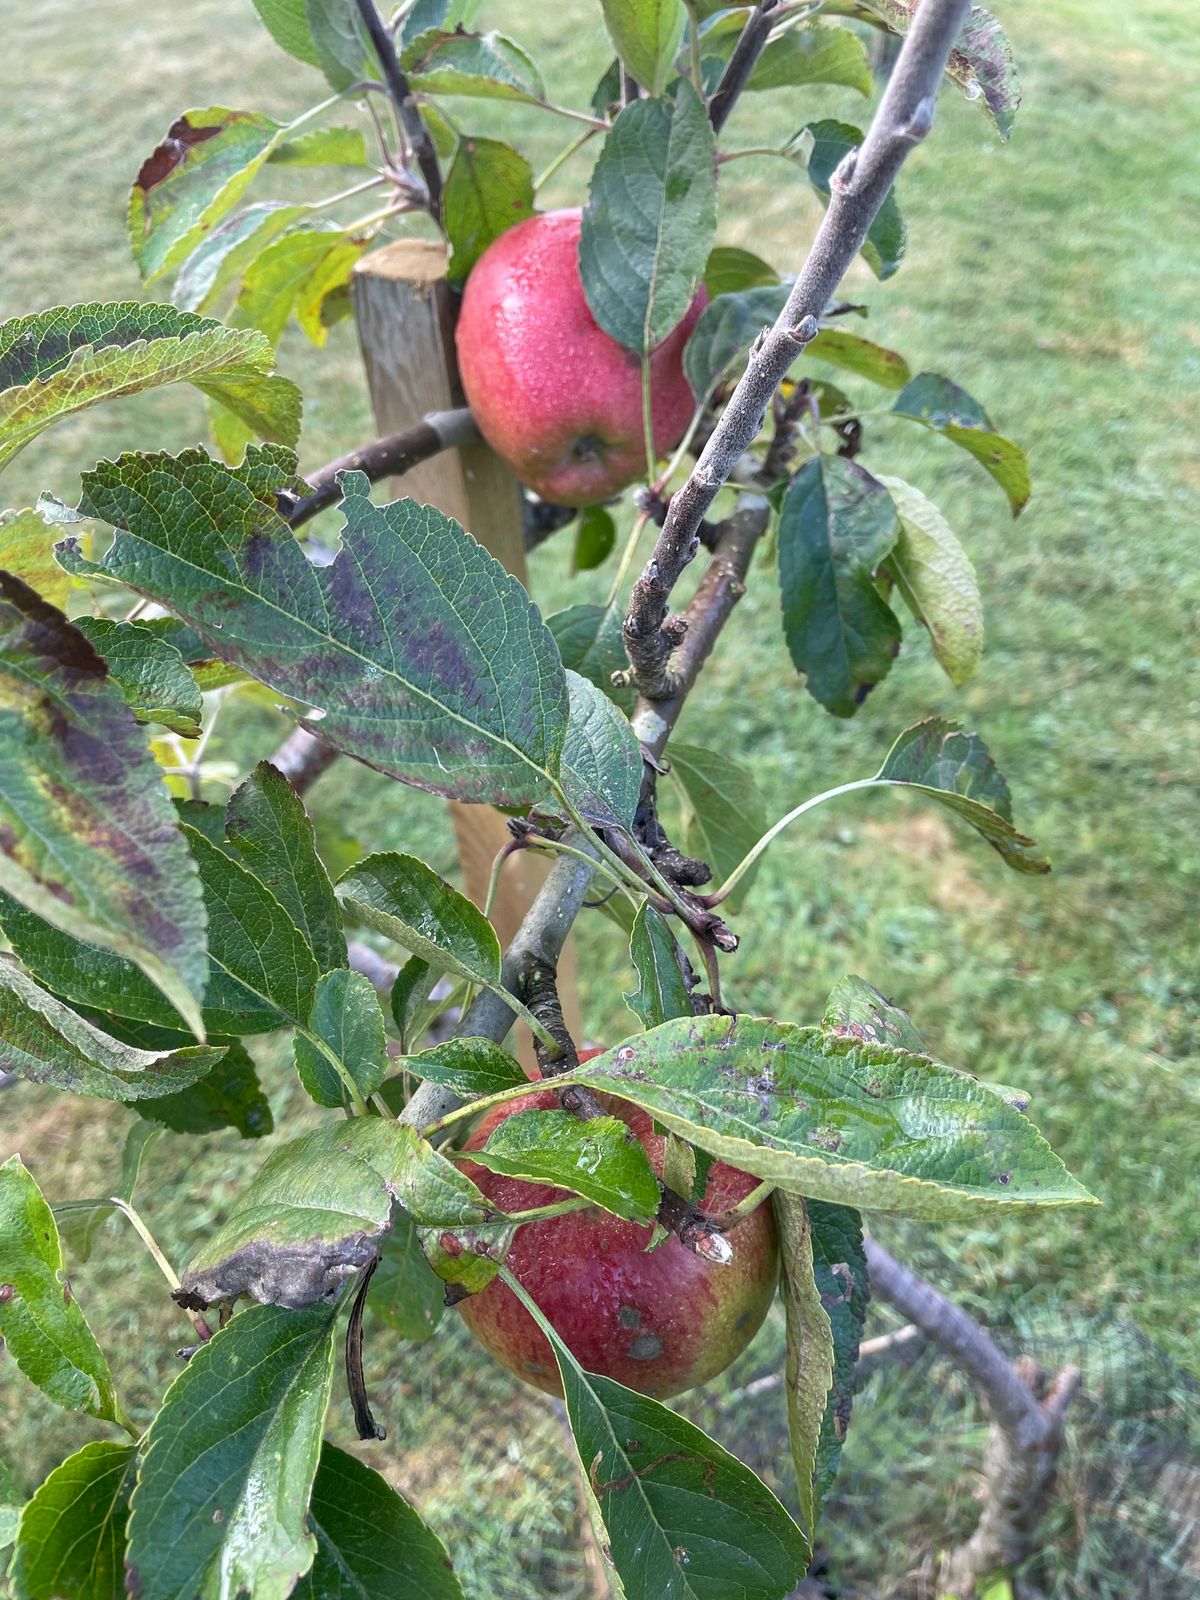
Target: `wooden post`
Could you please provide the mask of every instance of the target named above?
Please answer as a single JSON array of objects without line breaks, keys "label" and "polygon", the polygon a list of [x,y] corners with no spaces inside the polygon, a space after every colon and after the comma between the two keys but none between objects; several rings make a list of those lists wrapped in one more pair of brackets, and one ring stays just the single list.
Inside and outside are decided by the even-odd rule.
[{"label": "wooden post", "polygon": [[[355,268],[352,283],[353,304],[375,417],[381,432],[398,432],[419,422],[428,413],[463,405],[453,343],[454,297],[445,279],[447,252],[441,243],[401,240],[368,255]],[[527,582],[520,487],[505,464],[483,443],[447,451],[419,465],[393,484],[392,491],[431,505],[459,521],[513,576]],[[503,816],[492,808],[450,801],[465,891],[482,906],[495,854],[509,837]],[[491,917],[504,946],[511,940],[545,873],[545,863],[520,851],[506,863]],[[581,1028],[573,947],[569,942],[559,966],[559,984],[567,1025],[577,1039]],[[527,1067],[533,1063],[531,1044],[523,1029],[519,1053]]]}]

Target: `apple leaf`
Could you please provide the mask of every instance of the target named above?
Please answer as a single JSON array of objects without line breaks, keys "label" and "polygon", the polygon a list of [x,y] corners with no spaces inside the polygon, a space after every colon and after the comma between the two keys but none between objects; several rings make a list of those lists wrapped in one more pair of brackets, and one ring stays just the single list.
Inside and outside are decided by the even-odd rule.
[{"label": "apple leaf", "polygon": [[399,969],[390,991],[389,1007],[393,1022],[403,1048],[408,1049],[420,1038],[414,1031],[414,1025],[423,1010],[434,982],[432,963],[418,956],[411,956]]},{"label": "apple leaf", "polygon": [[433,30],[418,37],[403,51],[402,61],[411,88],[423,93],[541,103],[545,97],[545,89],[538,66],[515,41],[495,32],[480,35]]},{"label": "apple leaf", "polygon": [[667,1129],[741,1170],[807,1197],[931,1219],[967,1217],[982,1209],[1088,1203],[1092,1197],[1069,1173],[1028,1119],[989,1086],[919,1055],[764,1019],[712,1016],[677,1019],[634,1037],[560,1080],[581,1083],[640,1105]]},{"label": "apple leaf", "polygon": [[527,160],[509,145],[497,140],[479,137],[464,137],[458,142],[446,179],[443,197],[443,223],[452,251],[447,276],[452,283],[462,283],[489,245],[512,226],[534,215],[533,171]]},{"label": "apple leaf", "polygon": [[587,820],[601,826],[631,828],[639,800],[644,766],[640,746],[624,713],[602,691],[581,674],[566,671],[570,701],[569,723],[560,763],[560,781],[570,802]]},{"label": "apple leaf", "polygon": [[225,836],[237,860],[261,882],[284,907],[323,970],[346,966],[347,954],[340,910],[327,873],[317,853],[314,830],[297,792],[279,770],[264,760],[231,795],[225,813]]},{"label": "apple leaf", "polygon": [[329,126],[308,131],[273,147],[268,156],[268,164],[295,167],[367,167],[369,162],[365,137],[362,129],[346,126]]},{"label": "apple leaf", "polygon": [[633,78],[653,96],[661,95],[672,72],[672,65],[683,39],[688,14],[682,0],[601,0],[607,30],[620,59]]},{"label": "apple leaf", "polygon": [[326,567],[309,562],[275,506],[275,494],[297,483],[290,452],[251,447],[242,466],[233,472],[195,449],[178,456],[125,456],[84,475],[84,504],[120,531],[102,563],[88,563],[70,538],[57,548],[66,569],[113,577],[170,606],[219,654],[279,692],[317,706],[320,736],[335,747],[409,783],[449,797],[509,805],[530,803],[553,781],[566,729],[569,696],[557,648],[522,586],[450,518],[407,499],[375,507],[364,473],[342,474],[344,529],[339,555]]},{"label": "apple leaf", "polygon": [[891,496],[899,519],[899,536],[887,565],[912,615],[928,629],[936,658],[956,688],[973,676],[982,654],[984,628],[982,604],[974,567],[940,510],[920,491],[900,478],[879,476]]},{"label": "apple leaf", "polygon": [[415,1225],[403,1211],[394,1213],[391,1229],[381,1243],[379,1264],[371,1280],[367,1304],[370,1311],[391,1331],[408,1340],[421,1343],[431,1337],[436,1330],[444,1309],[444,1283],[432,1270],[421,1248]]},{"label": "apple leaf", "polygon": [[9,1551],[16,1534],[20,1514],[25,1497],[19,1488],[15,1478],[4,1459],[0,1456],[0,1570],[7,1561]]},{"label": "apple leaf", "polygon": [[917,375],[901,390],[892,407],[892,412],[942,434],[972,455],[1007,494],[1014,518],[1031,498],[1032,486],[1026,454],[1019,445],[995,432],[984,408],[951,380],[926,371]]},{"label": "apple leaf", "polygon": [[806,348],[805,357],[814,357],[865,378],[884,388],[899,390],[908,382],[911,375],[908,363],[900,354],[841,327],[824,327]]},{"label": "apple leaf", "polygon": [[125,1600],[124,1561],[129,1500],[136,1471],[137,1445],[102,1441],[89,1443],[52,1470],[23,1510],[10,1576],[12,1600]]},{"label": "apple leaf", "polygon": [[759,57],[746,84],[747,91],[761,91],[819,83],[849,87],[868,97],[873,91],[874,84],[865,45],[849,28],[811,25],[789,30],[768,44]]},{"label": "apple leaf", "polygon": [[317,1542],[306,1517],[333,1375],[336,1307],[325,1305],[292,1312],[274,1306],[253,1306],[199,1347],[173,1383],[147,1433],[128,1528],[128,1583],[141,1600],[180,1600],[184,1597],[252,1594],[256,1600],[285,1600],[314,1559]]},{"label": "apple leaf", "polygon": [[272,343],[277,343],[292,314],[303,302],[309,324],[320,314],[320,297],[314,298],[310,287],[325,276],[331,259],[336,269],[350,271],[361,248],[333,223],[319,223],[296,229],[273,239],[245,266],[232,319],[239,325],[260,329]]},{"label": "apple leaf", "polygon": [[120,622],[105,618],[81,616],[73,623],[107,664],[111,678],[120,687],[138,723],[157,723],[186,738],[200,737],[203,705],[201,692],[177,649],[136,622]]},{"label": "apple leaf", "polygon": [[333,1600],[334,1596],[357,1600],[463,1600],[463,1592],[440,1540],[379,1473],[327,1442],[323,1443],[309,1510],[309,1524],[318,1544],[313,1566],[292,1592],[293,1600]]},{"label": "apple leaf", "polygon": [[706,397],[724,377],[745,364],[750,346],[761,331],[774,323],[788,298],[790,285],[773,281],[766,284],[718,295],[706,306],[690,335],[684,350],[684,371],[697,401]]},{"label": "apple leaf", "polygon": [[339,879],[336,890],[343,905],[356,917],[440,970],[493,989],[501,983],[501,951],[498,936],[489,921],[476,906],[417,857],[394,852],[379,852],[360,861]]},{"label": "apple leaf", "polygon": [[499,1271],[515,1237],[518,1225],[506,1219],[476,1225],[461,1224],[453,1228],[417,1226],[417,1236],[428,1263],[440,1279],[467,1294],[478,1294],[490,1283]]},{"label": "apple leaf", "polygon": [[72,579],[56,562],[53,555],[53,540],[59,536],[57,527],[47,519],[39,509],[27,508],[0,512],[0,569],[19,578],[49,604],[61,610],[65,609],[72,586]]},{"label": "apple leaf", "polygon": [[629,687],[613,685],[613,673],[627,670],[629,665],[623,642],[622,628],[623,618],[619,607],[584,603],[572,606],[547,618],[547,625],[559,649],[564,668],[584,676],[627,714],[633,705],[633,692]]},{"label": "apple leaf", "polygon": [[833,1374],[834,1354],[830,1323],[814,1275],[811,1231],[807,1206],[803,1197],[777,1190],[772,1201],[783,1266],[782,1296],[786,1318],[786,1352],[785,1375],[789,1439],[796,1476],[802,1525],[814,1539],[819,1511],[815,1482],[820,1436]]},{"label": "apple leaf", "polygon": [[811,1236],[812,1269],[821,1302],[829,1321],[833,1343],[833,1376],[826,1400],[817,1447],[813,1488],[817,1516],[835,1481],[850,1421],[855,1385],[855,1372],[870,1293],[868,1267],[863,1245],[862,1218],[857,1209],[811,1200],[807,1205]]},{"label": "apple leaf", "polygon": [[200,1080],[183,1091],[139,1103],[136,1108],[141,1118],[150,1119],[180,1133],[205,1134],[229,1127],[246,1139],[263,1137],[273,1131],[273,1119],[270,1105],[261,1087],[254,1061],[239,1040],[221,1041],[224,1052],[219,1062]]},{"label": "apple leaf", "polygon": [[92,1200],[73,1200],[60,1203],[52,1208],[66,1254],[72,1262],[85,1263],[90,1259],[99,1233],[115,1214],[114,1199],[132,1203],[145,1154],[163,1131],[145,1120],[135,1117],[128,1131],[122,1152],[119,1172],[113,1182],[105,1185],[105,1195]]},{"label": "apple leaf", "polygon": [[896,543],[898,524],[895,506],[883,485],[855,462],[821,454],[808,460],[787,489],[779,516],[778,557],[785,637],[793,662],[805,678],[807,691],[834,715],[850,718],[889,670],[900,643],[900,627],[890,607],[875,588],[875,572]]},{"label": "apple leaf", "polygon": [[[797,136],[798,140],[809,143],[807,172],[810,183],[821,197],[828,203],[833,173],[846,155],[862,143],[863,133],[855,126],[830,119],[825,119],[805,125]],[[906,247],[906,231],[893,188],[887,195],[870,225],[860,253],[876,276],[882,280],[891,276],[899,266]]]},{"label": "apple leaf", "polygon": [[65,1278],[59,1234],[50,1208],[18,1155],[14,1155],[0,1166],[0,1317],[0,1337],[6,1351],[24,1376],[57,1405],[111,1421],[118,1415],[108,1364]]},{"label": "apple leaf", "polygon": [[308,20],[306,0],[252,0],[256,10],[275,43],[294,58],[309,66],[317,66],[319,62]]},{"label": "apple leaf", "polygon": [[636,100],[619,113],[594,170],[582,222],[579,264],[589,308],[600,327],[622,345],[642,355],[651,352],[686,314],[705,270],[716,223],[715,141],[704,105],[688,81],[680,79],[674,98]]},{"label": "apple leaf", "polygon": [[645,1150],[623,1121],[612,1116],[582,1120],[563,1110],[533,1109],[513,1113],[498,1124],[481,1150],[471,1151],[471,1160],[495,1173],[564,1188],[624,1219],[646,1224],[656,1215],[662,1194]]},{"label": "apple leaf", "polygon": [[306,19],[317,63],[334,91],[343,92],[360,80],[373,77],[379,72],[379,64],[362,16],[353,0],[305,0]]},{"label": "apple leaf", "polygon": [[128,1046],[104,1032],[42,988],[7,958],[0,957],[0,1069],[32,1082],[51,1084],[60,1089],[91,1097],[127,1102],[169,1094],[184,1088],[201,1078],[221,1059],[222,1047],[190,1046],[175,1050],[145,1051]]},{"label": "apple leaf", "polygon": [[572,575],[600,567],[611,553],[616,544],[616,524],[611,514],[602,506],[589,506],[581,511],[577,525],[572,557]]},{"label": "apple leaf", "polygon": [[876,989],[859,976],[847,975],[836,983],[828,996],[821,1025],[839,1037],[895,1046],[916,1054],[929,1054],[924,1038],[912,1023],[907,1012],[891,1003]]},{"label": "apple leaf", "polygon": [[737,246],[719,245],[711,249],[705,269],[704,279],[710,298],[744,290],[779,284],[780,276],[766,261],[749,251]]},{"label": "apple leaf", "polygon": [[[389,1069],[383,1017],[373,985],[363,974],[338,968],[323,975],[316,984],[307,1021],[308,1032],[326,1045],[365,1100],[380,1087]],[[319,1105],[339,1108],[347,1104],[347,1084],[328,1058],[306,1035],[297,1034],[293,1045],[296,1070],[307,1093]]]},{"label": "apple leaf", "polygon": [[700,1600],[735,1594],[742,1600],[782,1600],[802,1580],[811,1557],[807,1539],[769,1489],[747,1468],[694,1425],[656,1401],[604,1377],[586,1372],[519,1284],[507,1273],[504,1279],[536,1321],[555,1353],[590,1510],[598,1521],[626,1600]]},{"label": "apple leaf", "polygon": [[181,264],[172,293],[173,304],[186,311],[200,313],[207,311],[226,293],[272,241],[292,227],[309,213],[309,206],[276,202],[261,202],[242,208],[205,235]]},{"label": "apple leaf", "polygon": [[259,1302],[299,1308],[336,1295],[345,1280],[372,1262],[388,1225],[393,1200],[398,1201],[417,1224],[438,1230],[480,1223],[496,1214],[470,1180],[406,1124],[375,1118],[358,1118],[320,1128],[285,1144],[271,1154],[237,1202],[229,1219],[199,1250],[183,1274],[177,1298],[182,1305],[203,1309],[221,1299],[246,1293]]},{"label": "apple leaf", "polygon": [[447,1086],[464,1101],[483,1097],[522,1085],[527,1080],[520,1064],[500,1046],[485,1038],[457,1037],[411,1056],[401,1058],[391,1063],[416,1077]]},{"label": "apple leaf", "polygon": [[647,901],[641,905],[635,918],[630,940],[630,956],[640,980],[639,990],[624,995],[626,1003],[647,1029],[673,1018],[693,1015],[690,991],[684,973],[684,956],[665,918]]},{"label": "apple leaf", "polygon": [[[712,867],[714,879],[720,883],[730,875],[768,828],[765,804],[752,768],[730,756],[672,740],[669,749],[669,774],[683,795],[683,848]],[[754,869],[740,880],[737,892],[729,897],[729,908],[737,910],[752,878]]]}]

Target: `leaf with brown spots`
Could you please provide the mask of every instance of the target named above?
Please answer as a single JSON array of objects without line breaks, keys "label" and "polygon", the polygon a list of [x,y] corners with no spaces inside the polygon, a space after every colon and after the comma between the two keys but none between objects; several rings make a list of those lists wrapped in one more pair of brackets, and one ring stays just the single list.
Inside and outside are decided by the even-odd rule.
[{"label": "leaf with brown spots", "polygon": [[0,887],[54,926],[134,961],[202,1038],[199,1005],[207,975],[204,908],[199,880],[160,774],[124,696],[83,634],[17,578],[0,573]]},{"label": "leaf with brown spots", "polygon": [[291,452],[251,447],[241,467],[230,471],[197,449],[175,457],[127,455],[84,475],[84,506],[119,530],[103,562],[87,562],[69,538],[57,550],[66,570],[114,578],[161,602],[189,623],[215,653],[279,692],[315,707],[311,728],[334,747],[404,781],[449,797],[507,805],[532,803],[555,781],[567,726],[568,688],[555,642],[520,584],[451,519],[410,499],[375,505],[364,473],[343,474],[343,548],[329,566],[311,564],[276,508],[275,493],[295,482]]},{"label": "leaf with brown spots", "polygon": [[1006,493],[1015,518],[1030,499],[1032,486],[1027,457],[1022,447],[995,431],[985,409],[965,391],[948,379],[932,372],[924,372],[911,379],[898,395],[890,411],[942,434],[974,457]]}]

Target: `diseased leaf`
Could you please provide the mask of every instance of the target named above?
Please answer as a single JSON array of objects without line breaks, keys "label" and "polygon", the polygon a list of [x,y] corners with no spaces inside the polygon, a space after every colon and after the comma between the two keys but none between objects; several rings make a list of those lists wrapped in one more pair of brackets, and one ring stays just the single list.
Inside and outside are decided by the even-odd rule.
[{"label": "diseased leaf", "polygon": [[379,1264],[371,1280],[367,1304],[369,1310],[391,1331],[408,1340],[423,1343],[436,1331],[444,1310],[444,1283],[431,1269],[421,1248],[414,1223],[403,1211],[394,1212],[391,1230],[382,1241]]},{"label": "diseased leaf", "polygon": [[259,329],[273,344],[277,343],[301,297],[328,259],[346,243],[346,234],[333,223],[317,223],[285,234],[266,245],[245,268],[233,318],[239,325]]},{"label": "diseased leaf", "polygon": [[276,202],[259,202],[239,210],[202,238],[180,266],[172,294],[172,303],[186,311],[203,313],[217,303],[272,241],[309,214],[309,206]]},{"label": "diseased leaf", "polygon": [[1049,871],[1050,861],[1034,853],[1034,841],[1016,830],[1011,822],[1011,798],[1007,783],[997,769],[982,739],[976,733],[963,733],[958,725],[941,718],[930,718],[902,732],[889,752],[874,781],[878,784],[911,787],[931,796],[969,822],[1015,871],[1034,875]]},{"label": "diseased leaf", "polygon": [[817,1514],[830,1493],[838,1471],[843,1443],[848,1431],[853,1401],[855,1372],[870,1293],[868,1269],[864,1248],[861,1214],[853,1208],[813,1201],[807,1203],[810,1223],[812,1264],[816,1285],[831,1328],[833,1343],[833,1375],[825,1406],[817,1449],[814,1489]]},{"label": "diseased leaf", "polygon": [[361,472],[341,476],[346,524],[338,557],[327,567],[310,564],[275,507],[275,493],[296,482],[290,453],[252,448],[240,469],[229,471],[198,450],[175,457],[126,456],[83,476],[85,505],[121,530],[102,564],[86,562],[71,539],[59,547],[60,558],[70,571],[104,573],[167,603],[219,654],[282,693],[317,706],[321,738],[386,773],[445,796],[508,805],[531,803],[554,775],[566,730],[568,695],[558,651],[522,586],[453,522],[436,511],[404,500],[379,508],[368,499],[369,481]]},{"label": "diseased leaf", "polygon": [[464,1101],[479,1098],[517,1086],[525,1081],[525,1075],[516,1059],[489,1039],[460,1036],[392,1063],[419,1078],[445,1085]]},{"label": "diseased leaf", "polygon": [[[724,882],[767,829],[766,807],[751,767],[723,754],[672,740],[669,749],[669,774],[684,795],[682,847],[712,868],[714,881]],[[727,903],[734,911],[740,906],[752,877],[752,868]]]},{"label": "diseased leaf", "polygon": [[107,1186],[106,1196],[92,1201],[68,1201],[53,1208],[61,1239],[69,1259],[84,1264],[89,1260],[99,1233],[114,1214],[113,1197],[129,1203],[133,1200],[144,1156],[163,1130],[135,1117],[127,1134],[116,1181]]},{"label": "diseased leaf", "polygon": [[398,1201],[417,1224],[437,1230],[471,1225],[495,1214],[473,1183],[406,1124],[375,1118],[355,1118],[295,1139],[273,1152],[238,1201],[230,1218],[200,1249],[184,1273],[176,1298],[184,1305],[202,1309],[221,1299],[245,1293],[261,1302],[296,1308],[334,1297],[345,1281],[370,1263],[387,1228],[393,1200]]},{"label": "diseased leaf", "polygon": [[282,905],[305,940],[323,971],[346,965],[347,954],[341,914],[327,873],[318,856],[314,831],[298,793],[278,769],[264,760],[232,794],[226,808],[225,835],[236,858],[263,884]]},{"label": "diseased leaf", "polygon": [[177,1050],[145,1051],[123,1045],[43,990],[8,958],[0,957],[0,1068],[19,1077],[91,1097],[128,1102],[165,1095],[189,1086],[208,1072],[221,1057],[221,1047],[189,1046]]},{"label": "diseased leaf", "polygon": [[606,27],[620,58],[632,77],[652,95],[661,95],[672,73],[672,65],[683,39],[688,14],[682,0],[601,0]]},{"label": "diseased leaf", "polygon": [[497,1274],[510,1248],[518,1225],[502,1218],[477,1225],[461,1224],[453,1228],[418,1226],[417,1236],[428,1263],[439,1279],[470,1295],[482,1292]]},{"label": "diseased leaf", "polygon": [[284,126],[261,114],[220,107],[187,110],[173,123],[164,139],[142,165],[131,191],[128,222],[130,245],[143,279],[149,282],[179,263],[200,238],[233,208],[284,131]]},{"label": "diseased leaf", "polygon": [[710,298],[751,289],[776,285],[780,280],[779,275],[773,267],[752,252],[736,246],[718,245],[711,250],[705,269],[704,280]]},{"label": "diseased leaf", "polygon": [[703,103],[687,80],[680,80],[675,98],[637,100],[619,112],[593,173],[582,223],[580,269],[589,308],[600,327],[622,345],[639,353],[648,353],[666,337],[687,312],[703,274],[713,240],[716,218],[714,137]]},{"label": "diseased leaf", "polygon": [[481,35],[434,30],[415,39],[405,50],[402,59],[411,88],[426,93],[538,103],[544,99],[545,89],[537,64],[517,43],[495,31]]},{"label": "diseased leaf", "polygon": [[616,541],[616,525],[610,513],[602,506],[591,506],[583,509],[579,516],[572,558],[573,573],[595,569],[602,565],[614,548]]},{"label": "diseased leaf", "polygon": [[[810,143],[807,170],[810,183],[827,203],[833,174],[845,156],[862,142],[863,134],[856,126],[828,119],[804,125],[796,139]],[[906,248],[906,231],[894,190],[889,191],[871,224],[860,253],[878,279],[886,279],[897,270]]]},{"label": "diseased leaf", "polygon": [[789,1439],[796,1476],[802,1525],[813,1540],[820,1511],[815,1481],[820,1438],[833,1373],[834,1353],[830,1321],[814,1278],[812,1240],[807,1204],[802,1197],[777,1190],[772,1199],[783,1265],[782,1297],[786,1316],[786,1355],[785,1376]]},{"label": "diseased leaf", "polygon": [[640,1105],[665,1127],[737,1168],[807,1197],[930,1218],[954,1218],[1014,1206],[1079,1204],[1092,1200],[1027,1119],[987,1085],[930,1060],[898,1050],[835,1037],[822,1028],[802,1028],[761,1019],[715,1015],[670,1021],[619,1046],[558,1081],[583,1083]]},{"label": "diseased leaf", "polygon": [[480,137],[463,137],[458,143],[447,175],[443,198],[443,222],[452,253],[447,275],[451,282],[461,283],[490,244],[518,222],[534,215],[533,173],[528,161],[507,143]]},{"label": "diseased leaf", "polygon": [[126,302],[57,308],[0,325],[0,468],[54,421],[100,402],[185,379],[230,409],[255,434],[284,443],[294,443],[299,433],[301,405],[299,390],[289,380],[273,375],[274,353],[268,341],[251,329],[232,329],[166,305]]},{"label": "diseased leaf", "polygon": [[532,1312],[555,1354],[590,1508],[605,1532],[607,1549],[627,1600],[700,1600],[735,1594],[742,1600],[781,1600],[803,1579],[811,1555],[807,1541],[784,1508],[752,1472],[691,1423],[658,1402],[581,1368],[551,1326],[519,1287],[513,1290]]},{"label": "diseased leaf", "polygon": [[245,1592],[258,1600],[285,1600],[314,1559],[317,1542],[307,1523],[308,1502],[318,1460],[334,1365],[335,1308],[324,1306],[295,1311],[259,1305],[244,1312],[198,1349],[172,1384],[147,1434],[129,1522],[127,1562],[131,1589],[143,1600],[229,1600]]},{"label": "diseased leaf", "polygon": [[186,738],[199,738],[203,705],[201,691],[176,649],[136,622],[122,622],[87,616],[78,618],[74,624],[107,665],[110,676],[119,687],[138,722],[159,724]]},{"label": "diseased leaf", "polygon": [[118,1413],[108,1364],[66,1282],[58,1233],[51,1210],[19,1156],[14,1155],[0,1166],[0,1338],[6,1351],[26,1378],[58,1406],[114,1421]]},{"label": "diseased leaf", "polygon": [[472,1151],[470,1160],[495,1173],[561,1187],[580,1195],[620,1218],[643,1223],[651,1221],[658,1209],[662,1195],[644,1148],[619,1118],[597,1117],[582,1121],[566,1111],[533,1109],[515,1112],[500,1122],[481,1149]]},{"label": "diseased leaf", "polygon": [[822,454],[808,460],[789,486],[779,515],[778,556],[784,626],[789,652],[811,695],[836,716],[850,717],[888,672],[900,643],[900,625],[875,586],[875,573],[895,543],[898,531],[896,510],[884,486],[853,461]]},{"label": "diseased leaf", "polygon": [[924,1038],[912,1023],[907,1012],[891,1003],[876,989],[859,976],[849,975],[839,980],[829,992],[821,1025],[839,1037],[895,1046],[916,1054],[929,1054]]},{"label": "diseased leaf", "polygon": [[355,916],[438,969],[492,988],[500,983],[501,949],[495,930],[477,907],[418,858],[396,852],[379,852],[361,861],[340,878],[337,885],[339,899]]},{"label": "diseased leaf", "polygon": [[557,644],[564,667],[585,677],[628,714],[633,705],[633,692],[629,687],[613,685],[612,674],[629,669],[622,634],[622,616],[619,607],[585,603],[570,607],[547,618],[547,625]]},{"label": "diseased leaf", "polygon": [[644,1028],[652,1028],[669,1019],[694,1014],[691,998],[684,972],[684,957],[666,919],[647,902],[643,902],[636,915],[630,940],[630,956],[640,980],[639,990],[624,995],[628,1007],[640,1018]]},{"label": "diseased leaf", "polygon": [[973,456],[1006,493],[1014,516],[1018,515],[1030,498],[1032,486],[1026,454],[1019,445],[995,432],[986,411],[970,395],[946,378],[927,372],[919,374],[905,385],[892,406],[892,411],[943,434]]},{"label": "diseased leaf", "polygon": [[376,76],[379,65],[361,14],[353,0],[304,0],[308,27],[318,65],[332,87],[339,92],[349,89],[355,82]]},{"label": "diseased leaf", "polygon": [[309,1524],[318,1544],[313,1566],[293,1591],[293,1600],[398,1600],[462,1600],[463,1593],[440,1540],[381,1475],[352,1456],[324,1442],[309,1510]]},{"label": "diseased leaf", "polygon": [[759,57],[746,84],[747,91],[760,91],[818,83],[846,86],[868,96],[873,92],[873,80],[866,50],[861,40],[847,28],[811,25],[789,30],[768,44]]},{"label": "diseased leaf", "polygon": [[[383,1018],[374,988],[363,974],[339,968],[325,974],[316,984],[307,1029],[328,1047],[365,1100],[381,1086],[389,1068]],[[298,1034],[294,1041],[295,1068],[306,1091],[318,1105],[341,1108],[348,1100],[347,1084],[322,1051],[306,1035]]]},{"label": "diseased leaf", "polygon": [[910,370],[903,356],[841,327],[823,327],[805,350],[806,357],[815,357],[852,372],[888,389],[900,389],[910,380]]},{"label": "diseased leaf", "polygon": [[71,577],[54,561],[52,545],[59,532],[37,508],[0,512],[0,569],[18,577],[48,603],[61,610],[65,608],[72,585]]},{"label": "diseased leaf", "polygon": [[332,166],[364,167],[369,164],[365,137],[361,129],[345,126],[330,126],[309,131],[275,146],[268,155],[269,164],[304,168]]},{"label": "diseased leaf", "polygon": [[24,1509],[11,1571],[12,1600],[125,1600],[124,1552],[129,1500],[136,1469],[137,1445],[103,1441],[89,1443],[52,1470]]},{"label": "diseased leaf", "polygon": [[887,564],[911,613],[929,629],[935,657],[957,688],[973,676],[982,653],[984,628],[982,605],[973,564],[938,508],[920,491],[900,478],[879,476],[891,496],[899,519],[899,536]]},{"label": "diseased leaf", "polygon": [[350,311],[348,286],[355,266],[371,242],[366,235],[356,237],[344,234],[335,239],[299,285],[293,307],[297,323],[315,345],[321,347],[326,343],[329,328]]},{"label": "diseased leaf", "polygon": [[631,827],[639,800],[643,771],[641,748],[625,714],[588,679],[572,671],[566,671],[571,706],[568,727],[560,765],[560,778],[569,800],[584,817],[603,826]]},{"label": "diseased leaf", "polygon": [[306,65],[317,66],[319,62],[308,22],[306,0],[252,0],[255,8],[274,41],[286,52]]}]

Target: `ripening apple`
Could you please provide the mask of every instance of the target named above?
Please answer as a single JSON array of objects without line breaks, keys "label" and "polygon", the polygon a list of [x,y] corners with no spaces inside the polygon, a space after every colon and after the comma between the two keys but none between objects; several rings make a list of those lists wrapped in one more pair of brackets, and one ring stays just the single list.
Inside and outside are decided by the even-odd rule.
[{"label": "ripening apple", "polygon": [[[705,1382],[724,1370],[749,1344],[767,1313],[777,1285],[779,1257],[770,1203],[766,1201],[728,1235],[734,1251],[732,1264],[722,1266],[694,1254],[673,1235],[647,1254],[652,1227],[622,1220],[596,1207],[523,1225],[505,1262],[585,1369],[610,1377],[635,1390],[662,1398]],[[506,1367],[536,1387],[557,1395],[562,1393],[556,1361],[547,1340],[509,1289],[497,1277],[484,1291],[461,1302],[460,1308],[473,1337]],[[510,1212],[546,1205],[567,1196],[561,1189],[498,1175],[469,1162],[463,1166],[493,1205]],[[714,1161],[703,1202],[704,1210],[720,1216],[742,1200],[760,1180]],[[624,1120],[646,1149],[656,1174],[661,1176],[664,1140],[653,1132],[651,1117],[628,1103],[601,1094],[606,1111]],[[555,1108],[554,1092],[545,1090],[495,1108],[475,1129],[465,1149],[479,1149],[499,1123],[519,1110]]]},{"label": "ripening apple", "polygon": [[[519,223],[495,240],[479,259],[467,279],[456,336],[459,367],[466,397],[483,436],[523,482],[545,499],[572,507],[603,501],[646,474],[640,355],[619,345],[594,321],[586,300],[578,260],[582,212],[576,209],[537,215]],[[694,399],[682,367],[683,348],[707,298],[702,287],[681,321],[653,351],[649,364],[655,452],[666,454],[680,443],[694,410]]]}]

